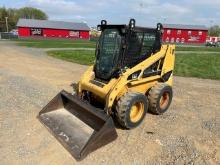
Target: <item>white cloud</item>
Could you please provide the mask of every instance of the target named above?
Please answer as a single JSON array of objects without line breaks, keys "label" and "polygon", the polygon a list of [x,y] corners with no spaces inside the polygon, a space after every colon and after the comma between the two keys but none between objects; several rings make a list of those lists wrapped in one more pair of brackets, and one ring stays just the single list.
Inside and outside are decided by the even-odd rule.
[{"label": "white cloud", "polygon": [[220,11],[215,14],[220,17]]},{"label": "white cloud", "polygon": [[100,19],[106,19],[112,23],[127,23],[129,18],[136,18],[138,24],[146,26],[151,25],[155,25],[156,22],[176,23],[193,24],[209,24],[211,18],[215,22],[219,21],[220,10],[219,10],[220,0],[214,0],[210,1],[204,0],[197,1],[187,0],[178,1],[148,0],[86,0],[26,0],[29,2],[23,4],[29,6],[38,8],[42,10],[47,13],[50,19],[56,20],[87,21],[90,25],[94,25],[100,22]]},{"label": "white cloud", "polygon": [[29,3],[27,3],[31,6],[36,7],[41,9],[50,15],[67,15],[80,13],[84,11],[84,10],[83,6],[77,4],[73,1],[59,0],[29,0]]},{"label": "white cloud", "polygon": [[185,14],[189,12],[190,12],[190,10],[184,7],[169,3],[165,3],[161,4],[158,4],[146,6],[147,7],[143,8],[143,12],[148,14],[157,15],[170,15],[177,14],[177,15],[181,14]]},{"label": "white cloud", "polygon": [[212,1],[204,0],[195,1],[191,0],[187,0],[187,3],[201,5],[213,6],[220,5],[220,0],[210,0]]},{"label": "white cloud", "polygon": [[86,18],[80,15],[76,15],[75,18],[78,19],[84,19]]}]

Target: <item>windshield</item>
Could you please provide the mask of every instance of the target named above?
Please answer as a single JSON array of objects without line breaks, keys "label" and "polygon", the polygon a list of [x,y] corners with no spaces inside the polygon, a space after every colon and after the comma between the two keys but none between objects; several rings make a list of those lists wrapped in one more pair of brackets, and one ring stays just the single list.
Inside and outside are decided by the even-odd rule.
[{"label": "windshield", "polygon": [[119,52],[120,54],[121,37],[118,30],[116,29],[105,29],[102,33],[98,42],[97,49],[97,54],[96,52],[97,57],[96,62],[96,72],[97,76],[103,79],[109,79],[114,71],[115,68],[118,60]]}]

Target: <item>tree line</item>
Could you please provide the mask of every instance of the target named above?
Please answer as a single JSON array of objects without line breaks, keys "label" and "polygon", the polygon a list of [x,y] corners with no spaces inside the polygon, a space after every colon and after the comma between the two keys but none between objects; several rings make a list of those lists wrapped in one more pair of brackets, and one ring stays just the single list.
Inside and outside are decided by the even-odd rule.
[{"label": "tree line", "polygon": [[216,25],[212,26],[209,28],[209,36],[219,36],[220,38],[220,26]]},{"label": "tree line", "polygon": [[8,30],[11,31],[12,29],[16,29],[16,25],[19,18],[32,19],[34,19],[47,20],[48,18],[47,14],[40,10],[35,8],[29,7],[25,7],[18,9],[10,8],[6,9],[5,7],[0,7],[0,32],[3,32],[7,31],[6,24],[6,18],[7,16],[8,26]]}]

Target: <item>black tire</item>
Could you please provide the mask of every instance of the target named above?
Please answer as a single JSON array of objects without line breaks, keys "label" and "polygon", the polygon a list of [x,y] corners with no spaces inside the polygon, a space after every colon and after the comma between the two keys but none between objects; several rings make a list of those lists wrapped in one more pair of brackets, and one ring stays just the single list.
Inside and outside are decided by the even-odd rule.
[{"label": "black tire", "polygon": [[[135,92],[128,92],[119,99],[116,105],[116,117],[118,121],[121,126],[127,129],[131,129],[137,127],[143,120],[145,116],[148,109],[148,101],[147,97],[143,94]],[[139,105],[141,106],[138,111],[135,117],[135,114],[134,117],[131,117],[131,112],[135,109],[131,107],[139,107]],[[134,121],[134,120],[136,116],[137,121]]]},{"label": "black tire", "polygon": [[[149,104],[149,108],[150,112],[151,112],[158,115],[163,113],[166,112],[170,105],[172,100],[173,94],[171,86],[168,85],[164,83],[159,83],[154,86],[153,86],[149,92],[148,96]],[[166,101],[163,101],[164,100]]]}]

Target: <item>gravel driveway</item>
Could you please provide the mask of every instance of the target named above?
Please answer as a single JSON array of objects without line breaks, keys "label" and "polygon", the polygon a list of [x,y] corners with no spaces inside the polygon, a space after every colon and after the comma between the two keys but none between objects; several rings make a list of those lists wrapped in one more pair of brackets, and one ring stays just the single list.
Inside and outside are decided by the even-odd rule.
[{"label": "gravel driveway", "polygon": [[42,50],[28,48],[18,47],[6,41],[0,41],[0,147],[0,156],[1,164],[7,165],[16,164],[43,164],[41,165],[82,164],[153,164],[220,164],[220,81],[206,80],[202,79],[175,77],[174,86],[174,98],[171,106],[168,112],[163,115],[159,116],[148,114],[140,127],[132,130],[123,130],[117,127],[117,132],[119,136],[116,141],[90,154],[87,158],[80,162],[76,162],[54,137],[48,132],[36,118],[37,114],[56,93],[63,89],[70,91],[70,85],[73,81],[77,81],[87,67],[63,61],[46,56]]}]

